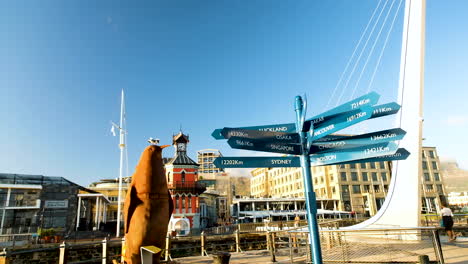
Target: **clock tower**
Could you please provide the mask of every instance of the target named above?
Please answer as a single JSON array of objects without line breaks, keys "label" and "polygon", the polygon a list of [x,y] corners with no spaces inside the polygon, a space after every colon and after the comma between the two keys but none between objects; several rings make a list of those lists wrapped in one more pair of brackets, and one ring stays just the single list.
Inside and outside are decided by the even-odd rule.
[{"label": "clock tower", "polygon": [[186,218],[189,220],[191,228],[200,228],[199,197],[199,195],[207,189],[202,184],[198,183],[198,167],[200,166],[187,155],[187,145],[189,142],[189,136],[180,132],[173,136],[173,145],[175,149],[175,155],[165,165],[166,174],[168,187],[172,197],[174,204],[173,218]]}]

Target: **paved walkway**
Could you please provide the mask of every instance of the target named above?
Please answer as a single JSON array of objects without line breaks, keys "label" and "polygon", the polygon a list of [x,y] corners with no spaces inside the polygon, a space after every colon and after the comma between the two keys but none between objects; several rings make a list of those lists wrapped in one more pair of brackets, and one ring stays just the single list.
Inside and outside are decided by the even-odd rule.
[{"label": "paved walkway", "polygon": [[[450,264],[468,264],[468,237],[457,238],[457,242],[448,242],[447,237],[441,236],[441,240],[445,263]],[[266,250],[260,250],[258,251],[248,251],[241,253],[231,253],[230,264],[248,264],[252,263],[256,264],[265,263],[272,263],[270,257],[270,256]],[[194,257],[189,257],[174,259],[176,263],[184,264],[207,263],[213,263],[213,258],[205,256],[204,257],[198,256],[192,256]],[[277,256],[276,259],[278,264],[285,263],[291,263],[288,256]],[[294,263],[305,263],[303,258],[295,259]]]}]

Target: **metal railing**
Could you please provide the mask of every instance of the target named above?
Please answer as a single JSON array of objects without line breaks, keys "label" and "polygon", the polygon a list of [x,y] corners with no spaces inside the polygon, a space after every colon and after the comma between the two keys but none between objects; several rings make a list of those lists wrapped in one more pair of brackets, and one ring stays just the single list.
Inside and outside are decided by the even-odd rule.
[{"label": "metal railing", "polygon": [[[419,263],[419,256],[425,255],[429,256],[430,261],[443,264],[444,260],[438,232],[438,228],[429,227],[427,228],[417,228],[405,229],[401,228],[387,229],[347,230],[320,230],[322,256],[325,263]],[[308,232],[300,230],[285,232],[270,232],[270,240],[272,240],[273,249],[270,248],[270,254],[272,254],[272,258],[282,257],[284,259],[289,258],[291,263],[301,261],[309,262],[311,258],[308,242]]]},{"label": "metal railing", "polygon": [[[424,214],[422,218],[422,224],[426,226],[440,226],[440,221],[442,220],[442,216],[438,214]],[[468,214],[454,214],[453,218],[454,226],[468,226]]]},{"label": "metal railing", "polygon": [[[355,230],[329,229],[321,228],[320,233],[322,255],[324,263],[419,263],[419,257],[425,255],[433,262],[444,264],[444,259],[438,232],[439,228],[431,227],[423,227],[421,228],[399,228]],[[195,256],[193,255],[206,256],[222,251],[241,252],[249,251],[253,254],[270,255],[272,261],[277,261],[295,263],[310,263],[310,250],[307,228],[303,227],[292,227],[287,229],[252,233],[242,233],[236,230],[233,234],[223,235],[212,235],[204,233],[197,237],[185,238],[174,238],[168,235],[166,239],[166,244],[161,257],[170,260],[174,257]],[[34,252],[48,252],[58,258],[58,263],[71,263],[108,262],[112,259],[119,259],[122,239],[104,240],[92,242],[65,243],[49,245],[45,248],[10,250],[2,254],[9,256],[27,254]],[[79,253],[85,251],[90,248],[95,248],[91,259],[84,254]],[[114,247],[110,248],[110,243],[114,243]]]}]

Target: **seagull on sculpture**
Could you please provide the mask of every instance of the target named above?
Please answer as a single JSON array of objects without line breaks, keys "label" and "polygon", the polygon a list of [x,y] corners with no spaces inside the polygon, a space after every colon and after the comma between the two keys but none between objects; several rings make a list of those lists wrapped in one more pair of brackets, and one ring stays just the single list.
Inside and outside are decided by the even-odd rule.
[{"label": "seagull on sculpture", "polygon": [[155,145],[159,144],[159,141],[161,140],[157,139],[153,139],[151,136],[148,140],[148,143],[152,144],[150,145]]}]

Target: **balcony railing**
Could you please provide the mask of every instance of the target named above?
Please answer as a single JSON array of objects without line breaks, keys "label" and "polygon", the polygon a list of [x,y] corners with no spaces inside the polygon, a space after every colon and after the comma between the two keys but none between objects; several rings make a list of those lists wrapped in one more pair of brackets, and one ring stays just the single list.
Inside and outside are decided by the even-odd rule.
[{"label": "balcony railing", "polygon": [[195,181],[174,181],[176,182],[172,182],[168,183],[168,188],[173,190],[174,191],[187,191],[197,193],[201,193],[205,191],[206,187],[204,183],[202,183]]}]

